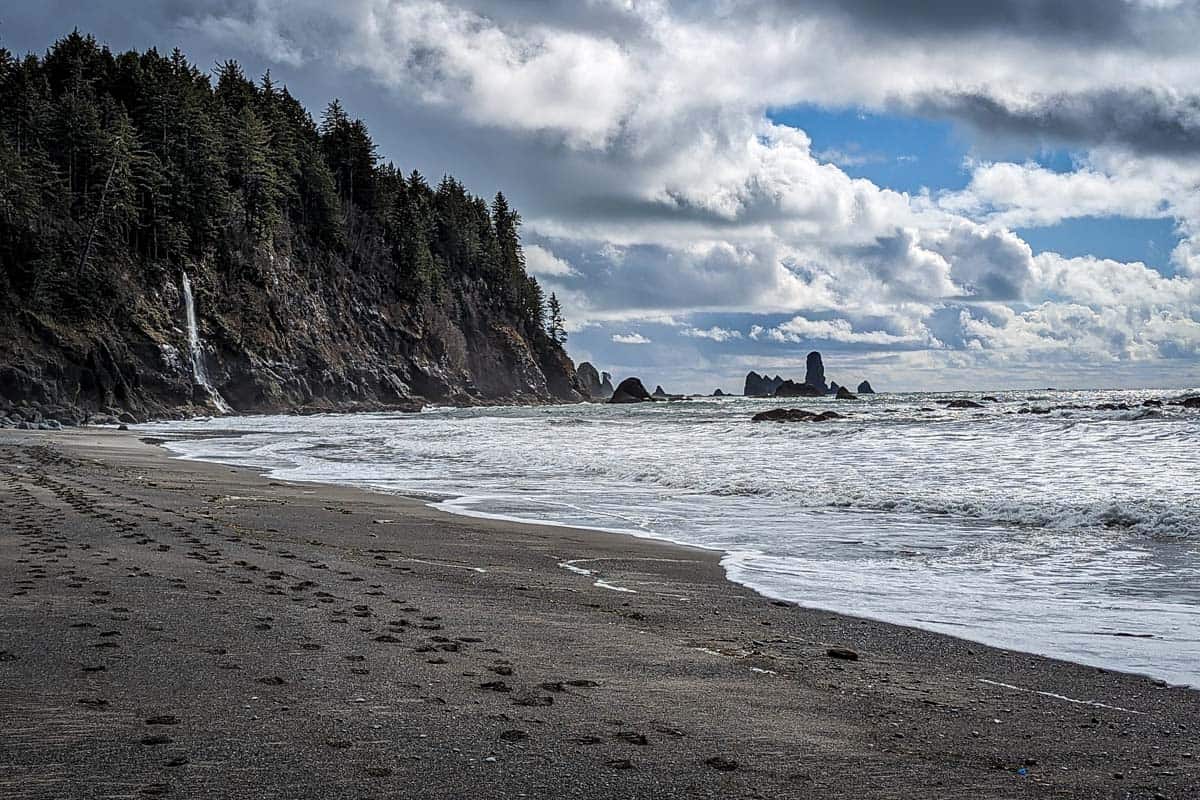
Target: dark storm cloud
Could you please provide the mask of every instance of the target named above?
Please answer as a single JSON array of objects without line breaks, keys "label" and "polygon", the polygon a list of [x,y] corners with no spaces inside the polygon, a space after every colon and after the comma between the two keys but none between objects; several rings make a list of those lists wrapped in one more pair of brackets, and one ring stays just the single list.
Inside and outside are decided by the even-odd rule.
[{"label": "dark storm cloud", "polygon": [[1079,146],[1118,145],[1140,153],[1163,155],[1192,155],[1200,153],[1200,99],[1197,95],[1179,96],[1173,93],[1148,89],[1118,89],[1114,88],[1036,98],[1029,107],[1013,108],[991,96],[982,93],[930,94],[905,104],[918,114],[951,118],[969,124],[985,137],[1032,137],[1052,143]]},{"label": "dark storm cloud", "polygon": [[1180,11],[1191,13],[1191,9],[1172,9],[1156,8],[1125,0],[989,0],[983,3],[964,0],[779,0],[779,7],[796,16],[817,15],[839,17],[857,26],[888,34],[926,38],[980,34],[993,34],[1101,43],[1132,43],[1168,24],[1177,24]]}]

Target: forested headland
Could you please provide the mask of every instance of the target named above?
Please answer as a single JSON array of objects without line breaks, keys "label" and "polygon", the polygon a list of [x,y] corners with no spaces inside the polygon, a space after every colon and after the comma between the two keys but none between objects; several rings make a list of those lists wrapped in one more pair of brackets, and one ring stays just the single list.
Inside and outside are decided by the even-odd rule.
[{"label": "forested headland", "polygon": [[501,193],[486,201],[449,176],[434,180],[382,160],[366,126],[335,99],[316,118],[270,73],[253,80],[232,60],[206,73],[179,52],[115,52],[77,31],[56,42],[42,57],[0,50],[0,397],[8,402],[68,405],[86,409],[114,407],[155,415],[213,405],[191,359],[182,288],[185,273],[194,291],[202,375],[233,408],[243,411],[402,406],[423,402],[578,400],[575,371],[562,349],[562,317],[524,267],[519,216]]}]

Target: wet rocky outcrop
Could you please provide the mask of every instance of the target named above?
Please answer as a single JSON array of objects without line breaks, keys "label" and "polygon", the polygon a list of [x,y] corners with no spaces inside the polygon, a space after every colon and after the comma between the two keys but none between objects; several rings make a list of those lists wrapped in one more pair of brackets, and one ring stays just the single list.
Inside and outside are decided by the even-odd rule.
[{"label": "wet rocky outcrop", "polygon": [[869,382],[865,380],[858,385],[857,390],[857,394],[874,394],[876,393]]},{"label": "wet rocky outcrop", "polygon": [[835,399],[840,400],[856,400],[859,398],[843,386],[838,386],[835,395]]},{"label": "wet rocky outcrop", "polygon": [[812,412],[802,409],[779,408],[757,413],[751,418],[751,422],[820,422],[843,418],[843,415],[833,411],[819,412]]}]

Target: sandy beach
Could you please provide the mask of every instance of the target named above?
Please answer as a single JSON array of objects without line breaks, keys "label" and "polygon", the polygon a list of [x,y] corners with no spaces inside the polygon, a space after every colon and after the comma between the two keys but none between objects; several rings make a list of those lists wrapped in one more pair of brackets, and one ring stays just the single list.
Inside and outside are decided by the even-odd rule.
[{"label": "sandy beach", "polygon": [[1200,693],[1152,680],[979,645],[941,635],[777,603],[726,580],[717,553],[612,534],[453,517],[410,499],[327,486],[281,483],[247,470],[175,460],[134,432],[82,429],[58,433],[0,431],[0,796],[5,798],[232,797],[259,798],[825,797],[830,798],[1193,798],[1200,795]]}]

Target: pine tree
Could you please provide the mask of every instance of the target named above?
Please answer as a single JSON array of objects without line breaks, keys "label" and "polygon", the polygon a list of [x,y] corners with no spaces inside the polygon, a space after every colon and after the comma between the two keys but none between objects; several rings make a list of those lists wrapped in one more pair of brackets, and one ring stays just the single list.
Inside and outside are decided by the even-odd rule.
[{"label": "pine tree", "polygon": [[547,333],[554,342],[560,345],[565,343],[567,339],[567,334],[562,314],[561,306],[556,294],[552,292],[547,303]]}]

